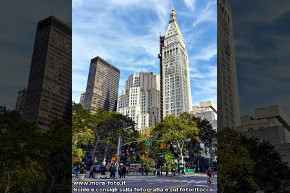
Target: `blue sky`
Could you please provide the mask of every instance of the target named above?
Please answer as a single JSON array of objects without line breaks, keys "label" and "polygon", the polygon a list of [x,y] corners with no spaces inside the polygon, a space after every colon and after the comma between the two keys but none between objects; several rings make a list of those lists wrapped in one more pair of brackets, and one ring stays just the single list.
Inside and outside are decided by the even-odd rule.
[{"label": "blue sky", "polygon": [[73,18],[72,22],[73,34],[73,82],[72,86],[73,90],[72,97],[73,101],[79,102],[80,94],[85,91],[88,74],[90,59],[99,56],[103,58],[121,70],[119,92],[125,88],[125,82],[129,75],[135,72],[154,72],[159,75],[159,60],[157,56],[159,52],[159,34],[165,35],[170,17],[170,12],[173,6],[176,12],[177,18],[182,35],[186,43],[186,47],[188,52],[191,82],[192,105],[198,105],[198,102],[211,100],[216,104],[217,88],[216,55],[217,51],[216,32],[217,27],[216,16],[216,0],[149,0],[145,1],[139,0],[101,0],[97,1],[89,0],[73,0]]},{"label": "blue sky", "polygon": [[235,48],[237,71],[241,115],[254,115],[254,109],[264,107],[275,105],[279,105],[284,110],[289,117],[290,115],[290,56],[289,52],[290,48],[290,1],[280,0],[273,1],[271,0],[255,1],[249,0],[229,0],[232,10],[232,16],[235,44]]},{"label": "blue sky", "polygon": [[20,89],[27,86],[31,62],[33,52],[33,48],[37,26],[37,22],[53,15],[55,16],[69,25],[72,25],[71,21],[72,19],[71,0],[48,0],[50,1],[42,0],[27,0],[25,1],[11,0],[1,4],[0,9],[0,21],[1,25],[0,30],[0,55],[1,53],[0,62],[0,105],[4,105],[9,109],[14,109],[16,104],[17,94]]}]

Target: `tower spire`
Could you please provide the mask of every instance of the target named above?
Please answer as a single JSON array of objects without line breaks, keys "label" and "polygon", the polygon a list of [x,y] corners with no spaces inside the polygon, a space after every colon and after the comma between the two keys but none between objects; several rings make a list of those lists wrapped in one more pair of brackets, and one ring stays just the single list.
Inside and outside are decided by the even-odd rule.
[{"label": "tower spire", "polygon": [[170,16],[172,21],[173,20],[176,19],[176,14],[172,4],[172,8]]}]

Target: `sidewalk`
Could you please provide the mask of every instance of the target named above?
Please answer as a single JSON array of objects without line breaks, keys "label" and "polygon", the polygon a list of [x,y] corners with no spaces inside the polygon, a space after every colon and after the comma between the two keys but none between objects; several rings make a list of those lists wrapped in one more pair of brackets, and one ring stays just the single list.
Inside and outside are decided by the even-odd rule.
[{"label": "sidewalk", "polygon": [[[132,173],[126,174],[126,178],[119,178],[119,175],[118,178],[106,178],[105,175],[101,175],[100,179],[94,178],[89,178],[89,174],[87,173],[84,179],[86,181],[90,181],[107,180],[122,179],[126,180],[125,179],[135,178],[137,176],[152,177],[163,177],[168,178],[173,177],[179,177],[196,176],[207,176],[206,173],[202,173],[186,174],[177,174],[174,176],[170,173],[169,173],[167,177],[164,171],[163,174],[164,175],[156,175],[154,176],[153,173],[148,173],[148,175],[141,175],[143,174],[139,172],[137,173]],[[74,176],[72,176],[72,181],[78,181],[79,179],[78,177]]]}]

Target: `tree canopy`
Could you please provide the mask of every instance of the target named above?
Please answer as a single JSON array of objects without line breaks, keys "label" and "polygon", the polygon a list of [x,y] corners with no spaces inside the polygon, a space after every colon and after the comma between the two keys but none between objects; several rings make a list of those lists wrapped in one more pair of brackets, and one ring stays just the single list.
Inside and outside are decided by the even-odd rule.
[{"label": "tree canopy", "polygon": [[281,161],[280,155],[270,143],[265,141],[261,142],[256,138],[248,138],[228,128],[225,128],[218,131],[218,167],[219,171],[218,182],[218,188],[219,192],[226,193],[237,192],[254,193],[258,191],[263,191],[266,193],[283,193],[290,192],[290,170],[286,163]]},{"label": "tree canopy", "polygon": [[59,120],[55,120],[48,130],[40,130],[36,124],[25,121],[17,111],[12,111],[5,109],[7,108],[0,107],[0,166],[0,192],[14,193],[33,192],[71,192],[71,164],[70,160],[71,146],[71,127]]},{"label": "tree canopy", "polygon": [[162,123],[157,123],[152,131],[152,136],[158,139],[164,140],[163,141],[167,144],[168,144],[175,149],[180,156],[180,159],[181,163],[184,163],[184,154],[186,144],[190,142],[191,141],[200,141],[200,139],[198,135],[199,133],[199,128],[197,128],[196,122],[192,121],[190,118],[191,115],[187,114],[188,113],[184,113],[179,117],[173,115],[169,115],[164,118]]},{"label": "tree canopy", "polygon": [[88,110],[83,108],[81,104],[74,104],[73,107],[73,160],[76,160],[76,158],[85,157],[89,157],[93,160],[95,156],[99,161],[101,160],[104,162],[111,159],[116,152],[118,137],[122,136],[124,144],[127,138],[139,137],[138,133],[135,129],[135,122],[130,118],[119,113],[112,111],[107,112],[103,108],[98,109],[96,113],[92,113]]}]

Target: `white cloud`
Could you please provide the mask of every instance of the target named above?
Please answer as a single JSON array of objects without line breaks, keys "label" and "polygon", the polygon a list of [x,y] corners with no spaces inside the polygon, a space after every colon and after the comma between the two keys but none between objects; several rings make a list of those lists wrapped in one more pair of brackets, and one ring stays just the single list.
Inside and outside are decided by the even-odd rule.
[{"label": "white cloud", "polygon": [[196,0],[184,0],[185,5],[191,9],[194,10],[195,8]]},{"label": "white cloud", "polygon": [[72,0],[72,8],[75,9],[73,8],[78,8],[82,6],[84,2],[84,0]]},{"label": "white cloud", "polygon": [[199,14],[196,19],[193,23],[193,27],[195,27],[199,24],[205,22],[216,22],[217,18],[216,13],[216,2],[210,1],[212,2],[207,3],[206,7],[199,12]]},{"label": "white cloud", "polygon": [[195,54],[196,55],[191,56],[191,59],[198,60],[203,60],[207,61],[211,59],[217,55],[217,45],[215,44],[211,44],[206,47],[201,49],[200,52]]},{"label": "white cloud", "polygon": [[[73,82],[73,90],[80,93],[73,96],[74,98],[79,100],[79,96],[81,92],[85,90],[86,82],[82,76],[86,79],[88,74],[90,59],[97,56],[100,56],[121,70],[119,93],[125,88],[125,82],[130,74],[134,72],[154,72],[159,75],[159,60],[157,56],[159,52],[159,32],[164,35],[167,28],[171,7],[170,1],[164,0],[135,1],[131,0],[127,1],[108,0],[97,4],[89,0],[80,7],[75,6],[73,9],[73,77],[77,74],[81,80],[77,80]],[[188,50],[189,56],[193,55],[193,48],[197,50],[203,50],[198,56],[194,54],[195,58],[189,57],[191,66],[198,60],[210,60],[215,56],[210,49],[209,42],[205,41],[200,43],[200,37],[210,32],[202,29],[198,30],[188,25],[193,22],[194,17],[199,18],[198,13],[195,13],[196,17],[191,14],[186,14],[188,11],[198,7],[199,2],[195,0],[186,1],[187,7],[176,6],[175,8],[180,26],[188,23],[187,27],[180,28],[185,39],[190,46]],[[191,78],[195,78],[204,79],[204,74],[203,69],[190,72]],[[184,3],[175,0],[174,5]],[[193,71],[198,66],[192,66]],[[205,97],[208,98],[207,93],[203,93]],[[192,89],[195,89],[195,85],[192,85]]]}]

